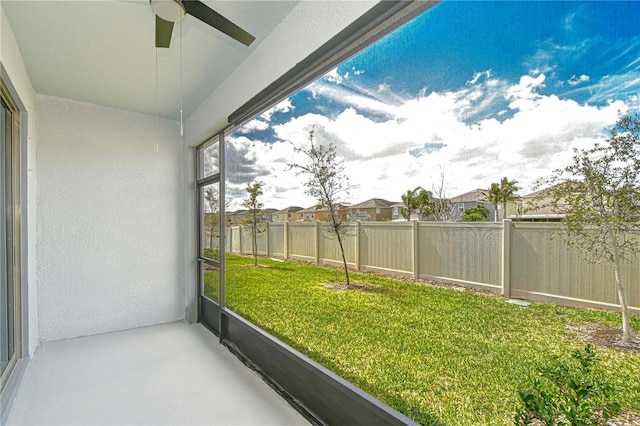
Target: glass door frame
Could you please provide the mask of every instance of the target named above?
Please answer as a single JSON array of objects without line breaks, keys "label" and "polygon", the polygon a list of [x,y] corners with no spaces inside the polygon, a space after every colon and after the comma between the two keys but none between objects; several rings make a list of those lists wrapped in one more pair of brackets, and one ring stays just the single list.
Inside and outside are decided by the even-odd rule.
[{"label": "glass door frame", "polygon": [[[224,220],[226,216],[224,199],[225,195],[224,164],[224,130],[196,147],[196,183],[198,250],[197,254],[198,316],[198,321],[202,323],[221,338],[222,311],[225,307],[225,264],[226,240],[225,235],[226,229]],[[218,249],[218,259],[214,259],[204,256],[205,239],[206,235],[204,210],[205,202],[204,189],[210,185],[218,185],[217,220],[217,231],[219,236]],[[204,270],[206,266],[217,268],[219,275],[217,301],[204,294]],[[218,171],[205,177],[204,162],[204,150],[217,143]]]},{"label": "glass door frame", "polygon": [[0,80],[0,94],[4,112],[7,116],[4,129],[0,129],[4,135],[3,139],[5,154],[5,161],[1,170],[5,175],[5,187],[2,191],[5,197],[6,241],[6,276],[8,292],[6,309],[12,315],[9,319],[8,346],[12,348],[7,364],[0,374],[0,391],[3,391],[10,379],[11,375],[23,353],[21,266],[21,195],[20,120],[20,112],[8,89],[2,80]]}]

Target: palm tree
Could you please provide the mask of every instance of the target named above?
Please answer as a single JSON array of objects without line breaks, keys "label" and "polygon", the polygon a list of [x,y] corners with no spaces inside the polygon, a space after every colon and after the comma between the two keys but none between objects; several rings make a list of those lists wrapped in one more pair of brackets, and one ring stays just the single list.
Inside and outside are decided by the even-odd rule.
[{"label": "palm tree", "polygon": [[418,187],[413,191],[415,196],[415,201],[419,216],[419,221],[423,221],[434,211],[432,200],[433,196],[431,191],[426,190],[420,187]]},{"label": "palm tree", "polygon": [[407,190],[406,194],[401,195],[402,202],[406,206],[402,210],[402,215],[407,221],[411,221],[411,215],[418,207],[416,201],[416,195],[415,190]]},{"label": "palm tree", "polygon": [[483,192],[484,198],[485,201],[493,204],[494,208],[494,221],[497,222],[498,220],[498,205],[502,200],[502,196],[500,186],[500,184],[496,183],[492,183],[488,191]]},{"label": "palm tree", "polygon": [[505,219],[507,215],[507,202],[514,200],[514,196],[515,192],[519,189],[515,180],[509,181],[507,177],[502,177],[500,184],[500,189],[501,199],[503,207],[503,219]]},{"label": "palm tree", "polygon": [[488,191],[483,192],[484,196],[484,200],[493,204],[495,210],[494,217],[494,221],[498,222],[498,206],[501,202],[503,211],[502,215],[502,219],[506,219],[507,209],[507,202],[514,200],[514,194],[519,188],[515,180],[510,181],[507,177],[503,177],[499,183],[492,183]]}]

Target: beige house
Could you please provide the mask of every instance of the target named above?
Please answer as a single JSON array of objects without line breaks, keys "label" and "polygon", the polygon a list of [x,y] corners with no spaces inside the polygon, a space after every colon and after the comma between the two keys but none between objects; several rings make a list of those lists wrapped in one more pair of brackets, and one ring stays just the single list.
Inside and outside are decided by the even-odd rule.
[{"label": "beige house", "polygon": [[378,198],[373,198],[352,206],[347,209],[348,217],[349,221],[391,221],[393,218],[393,208],[400,203],[392,202]]},{"label": "beige house", "polygon": [[[242,225],[247,221],[247,215],[250,210],[240,210],[232,212],[227,212],[226,215],[227,221],[227,225],[233,226]],[[260,220],[266,222],[274,222],[273,218],[277,211],[276,209],[270,208],[262,210],[262,214]]]},{"label": "beige house", "polygon": [[316,211],[321,207],[319,206],[313,206],[300,210],[296,212],[297,220],[298,221],[303,221],[307,222],[316,220]]},{"label": "beige house", "polygon": [[303,209],[297,206],[290,206],[286,208],[277,211],[272,214],[273,222],[290,222],[298,220],[297,212]]},{"label": "beige house", "polygon": [[249,210],[236,210],[238,211],[226,212],[226,222],[228,225],[235,226],[239,225],[243,222],[242,221],[246,219],[246,215],[248,211]]},{"label": "beige house", "polygon": [[[305,209],[300,209],[295,213],[297,221],[303,221],[307,222],[312,221],[322,221],[328,219],[328,209],[319,205],[315,205]],[[338,214],[344,218],[345,218],[347,214],[346,212],[347,206],[343,204],[338,204]]]},{"label": "beige house", "polygon": [[[324,207],[321,207],[316,210],[315,215],[316,221],[322,221],[327,220],[329,216],[328,209]],[[350,206],[343,204],[339,203],[337,206],[337,212],[339,217],[346,219],[347,217],[347,210]]]},{"label": "beige house", "polygon": [[550,204],[552,199],[548,193],[550,188],[545,188],[526,195],[522,197],[523,209],[523,213],[519,218],[519,220],[532,221],[558,221],[564,217],[563,211],[570,206],[568,204],[560,203],[559,202],[558,209],[554,209]]}]

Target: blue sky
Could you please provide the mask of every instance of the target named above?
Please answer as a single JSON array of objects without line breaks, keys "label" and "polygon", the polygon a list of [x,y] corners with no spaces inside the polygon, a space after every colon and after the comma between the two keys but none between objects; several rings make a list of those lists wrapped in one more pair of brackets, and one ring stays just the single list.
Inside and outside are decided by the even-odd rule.
[{"label": "blue sky", "polygon": [[258,179],[264,182],[267,207],[308,206],[315,202],[304,195],[299,181],[285,165],[297,157],[292,148],[305,146],[309,129],[315,125],[318,143],[335,143],[351,180],[360,186],[346,200],[355,203],[374,197],[397,201],[406,190],[420,185],[428,189],[438,184],[443,169],[448,197],[485,187],[505,176],[519,181],[522,195],[532,191],[533,181],[568,163],[573,149],[587,147],[605,136],[619,113],[638,111],[640,103],[640,5],[635,2],[470,2],[445,1],[231,134],[228,158],[238,161],[238,173],[231,165],[228,171],[230,193],[242,199],[245,183]]}]

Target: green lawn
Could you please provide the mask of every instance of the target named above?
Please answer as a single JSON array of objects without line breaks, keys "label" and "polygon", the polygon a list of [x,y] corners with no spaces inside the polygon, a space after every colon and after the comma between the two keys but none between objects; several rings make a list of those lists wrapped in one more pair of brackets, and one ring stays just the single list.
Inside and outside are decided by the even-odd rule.
[{"label": "green lawn", "polygon": [[[291,262],[276,262],[265,258],[259,262],[269,268],[246,267],[253,259],[227,255],[227,304],[231,309],[406,415],[423,424],[463,425],[482,424],[490,425],[513,424],[513,415],[519,404],[518,390],[526,380],[555,355],[567,355],[572,350],[585,347],[583,342],[573,337],[566,327],[570,324],[596,321],[619,326],[619,314],[602,311],[562,308],[547,303],[521,307],[506,303],[504,298],[419,285],[414,283],[396,281],[371,274],[353,274],[353,280],[374,285],[375,289],[368,291],[327,290],[323,283],[343,281],[343,272]],[[621,391],[619,397],[625,409],[640,411],[640,356],[600,348],[601,369]],[[640,330],[640,318],[633,317],[632,328]],[[208,291],[212,292],[213,277],[206,277]]]}]

